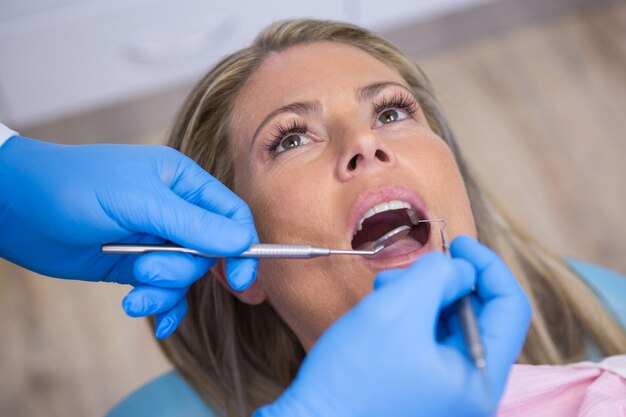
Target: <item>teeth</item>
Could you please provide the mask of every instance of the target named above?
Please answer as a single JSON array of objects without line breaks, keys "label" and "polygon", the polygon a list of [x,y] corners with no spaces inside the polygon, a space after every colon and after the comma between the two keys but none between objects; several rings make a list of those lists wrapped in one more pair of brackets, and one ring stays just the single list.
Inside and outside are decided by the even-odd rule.
[{"label": "teeth", "polygon": [[362,230],[362,226],[364,221],[368,218],[374,215],[385,211],[401,209],[407,209],[407,213],[410,219],[413,224],[417,224],[420,219],[418,214],[416,210],[412,208],[411,204],[407,202],[398,200],[392,200],[392,201],[381,203],[376,205],[368,210],[360,220],[355,233]]},{"label": "teeth", "polygon": [[417,225],[420,219],[420,218],[418,214],[415,209],[410,208],[410,209],[407,210],[407,215],[408,213],[409,218],[413,225]]},{"label": "teeth", "polygon": [[405,202],[397,200],[393,200],[393,201],[388,202],[389,209],[392,210],[405,208]]},{"label": "teeth", "polygon": [[375,213],[378,213],[390,210],[389,205],[389,203],[380,203],[372,208]]}]

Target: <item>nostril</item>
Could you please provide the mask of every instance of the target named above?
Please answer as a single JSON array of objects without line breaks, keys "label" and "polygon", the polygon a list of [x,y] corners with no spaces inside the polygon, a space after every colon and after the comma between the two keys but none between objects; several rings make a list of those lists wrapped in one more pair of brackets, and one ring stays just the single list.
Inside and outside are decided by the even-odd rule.
[{"label": "nostril", "polygon": [[375,157],[382,162],[386,162],[390,159],[389,158],[386,154],[386,153],[380,150],[377,150],[375,153]]},{"label": "nostril", "polygon": [[349,162],[348,165],[348,169],[349,171],[353,171],[357,166],[357,159],[359,155],[355,155]]}]

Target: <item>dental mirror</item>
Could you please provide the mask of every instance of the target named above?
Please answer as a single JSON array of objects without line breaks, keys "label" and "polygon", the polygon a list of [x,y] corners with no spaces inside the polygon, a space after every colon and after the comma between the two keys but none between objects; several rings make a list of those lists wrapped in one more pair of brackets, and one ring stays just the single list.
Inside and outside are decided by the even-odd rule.
[{"label": "dental mirror", "polygon": [[393,229],[386,233],[374,242],[374,250],[376,254],[383,249],[390,246],[410,233],[412,227],[405,225]]}]

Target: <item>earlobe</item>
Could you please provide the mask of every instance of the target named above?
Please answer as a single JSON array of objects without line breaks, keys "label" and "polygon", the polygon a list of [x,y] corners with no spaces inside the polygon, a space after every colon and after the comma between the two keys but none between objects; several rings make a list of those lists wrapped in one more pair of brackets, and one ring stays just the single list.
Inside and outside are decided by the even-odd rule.
[{"label": "earlobe", "polygon": [[240,300],[245,303],[253,305],[257,305],[263,303],[267,296],[258,279],[255,280],[247,289],[240,291],[233,290],[228,283],[226,276],[226,264],[225,259],[221,259],[211,270],[222,285],[231,293]]}]

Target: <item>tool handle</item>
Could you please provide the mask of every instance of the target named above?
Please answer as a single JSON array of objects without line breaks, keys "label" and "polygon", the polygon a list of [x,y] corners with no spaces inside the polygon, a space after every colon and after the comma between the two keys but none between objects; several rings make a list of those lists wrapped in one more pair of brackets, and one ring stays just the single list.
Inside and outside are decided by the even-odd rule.
[{"label": "tool handle", "polygon": [[214,256],[207,254],[201,253],[198,251],[171,244],[103,244],[101,247],[101,252],[105,254],[143,254],[153,252],[169,252],[184,253],[211,258],[219,258],[218,256]]},{"label": "tool handle", "polygon": [[249,249],[237,257],[271,258],[310,258],[320,256],[326,256],[330,255],[330,250],[325,248],[318,248],[311,245],[289,244],[259,244],[255,245],[251,245]]},{"label": "tool handle", "polygon": [[[319,256],[328,256],[331,250],[324,248],[319,248],[307,245],[267,244],[254,244],[246,251],[233,258],[309,258]],[[192,255],[210,258],[222,258],[222,256],[207,254],[191,249],[172,244],[166,245],[120,244],[106,244],[101,247],[102,253],[109,254],[140,254],[154,252],[170,252],[187,253]]]}]

